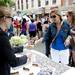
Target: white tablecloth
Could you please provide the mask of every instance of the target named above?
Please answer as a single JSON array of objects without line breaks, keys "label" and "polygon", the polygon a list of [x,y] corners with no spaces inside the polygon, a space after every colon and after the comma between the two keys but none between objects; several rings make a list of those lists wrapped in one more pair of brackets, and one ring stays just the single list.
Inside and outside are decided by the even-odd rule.
[{"label": "white tablecloth", "polygon": [[62,75],[75,75],[75,68],[72,68],[68,70],[61,74]]},{"label": "white tablecloth", "polygon": [[[53,74],[51,75],[62,75],[60,74],[65,75],[63,73],[69,70],[70,68],[68,66],[61,64],[56,63],[52,61],[51,60],[51,59],[47,57],[43,54],[34,50],[32,50],[24,49],[23,53],[17,54],[15,55],[18,57],[22,56],[23,55],[32,54],[31,58],[32,58],[30,61],[23,65],[16,67],[11,70],[11,73],[19,71],[18,72],[20,73],[17,75],[29,75],[29,73],[34,73],[34,75],[37,75],[40,71],[41,69],[48,72],[53,72]],[[23,70],[23,67],[29,68],[30,70],[31,71],[27,71]],[[38,67],[32,66],[33,63],[38,64]],[[67,73],[66,75],[68,75]],[[45,73],[45,75],[46,75],[46,74]],[[50,75],[50,74],[49,73],[49,75]]]}]

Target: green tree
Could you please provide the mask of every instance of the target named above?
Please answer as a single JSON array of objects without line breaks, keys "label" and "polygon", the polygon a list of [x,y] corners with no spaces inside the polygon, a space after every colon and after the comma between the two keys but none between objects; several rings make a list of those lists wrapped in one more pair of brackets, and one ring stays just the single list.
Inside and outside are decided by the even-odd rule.
[{"label": "green tree", "polygon": [[11,0],[0,0],[0,6],[14,6],[16,4]]}]

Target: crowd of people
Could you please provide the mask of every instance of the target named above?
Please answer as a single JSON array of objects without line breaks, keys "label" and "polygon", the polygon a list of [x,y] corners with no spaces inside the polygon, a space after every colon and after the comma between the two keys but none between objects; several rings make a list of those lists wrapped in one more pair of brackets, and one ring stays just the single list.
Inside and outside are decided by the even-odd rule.
[{"label": "crowd of people", "polygon": [[[26,61],[30,58],[29,55],[24,55],[21,57],[16,57],[15,55],[16,51],[18,53],[19,51],[20,53],[19,48],[14,48],[16,47],[13,48],[10,43],[10,41],[9,41],[11,37],[16,35],[20,36],[21,34],[25,35],[29,34],[30,39],[31,39],[37,35],[38,33],[38,38],[41,38],[42,34],[42,25],[41,21],[38,21],[38,22],[32,19],[31,18],[31,23],[27,23],[29,22],[27,20],[23,18],[22,22],[17,19],[15,20],[11,17],[11,13],[12,13],[9,7],[4,6],[0,6],[0,75],[10,75],[10,68],[12,67],[16,67],[24,64],[28,62]],[[21,53],[23,51],[22,49]]]},{"label": "crowd of people", "polygon": [[[74,56],[75,58],[75,53],[74,48],[75,50],[74,43],[74,32],[75,28],[74,23],[75,25],[74,13],[72,11],[68,11],[65,16],[66,16],[66,17],[65,21],[60,14],[59,15],[58,11],[55,10],[50,12],[50,17],[38,19],[35,20],[31,18],[31,23],[27,23],[29,22],[24,18],[23,18],[22,22],[19,22],[16,18],[15,22],[13,19],[12,22],[13,24],[10,26],[11,30],[9,31],[13,31],[11,26],[13,25],[13,29],[15,28],[18,36],[18,32],[20,36],[22,34],[23,34],[27,36],[29,34],[30,39],[34,38],[34,37],[38,36],[38,38],[39,40],[42,36],[43,38],[42,42],[45,42],[45,47],[46,53],[45,51],[46,56],[50,57],[48,56],[50,55],[52,60],[58,63],[68,64],[74,66],[75,61]],[[15,34],[11,32],[12,37],[14,34],[15,36]]]},{"label": "crowd of people", "polygon": [[[40,19],[38,18],[36,19],[30,18],[30,23],[29,20],[25,19],[27,18],[23,18],[20,20],[16,19],[18,18],[14,19],[12,16],[12,20],[10,21],[12,21],[10,25],[9,25],[7,30],[6,30],[10,40],[11,38],[11,37],[16,35],[17,36],[24,35],[28,37],[30,39],[28,40],[34,41],[34,42],[34,43],[31,43],[34,44],[35,42],[35,39],[36,40],[42,38],[40,37],[44,37],[48,27],[50,22],[47,18],[48,18],[50,17],[44,18],[42,19],[44,20],[43,22],[41,17]],[[44,38],[43,39],[42,43],[43,41],[44,43]]]}]

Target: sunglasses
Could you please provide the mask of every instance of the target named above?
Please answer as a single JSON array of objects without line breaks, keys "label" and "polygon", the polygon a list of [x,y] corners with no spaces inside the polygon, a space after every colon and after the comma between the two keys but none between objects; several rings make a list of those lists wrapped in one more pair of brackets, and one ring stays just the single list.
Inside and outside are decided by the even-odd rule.
[{"label": "sunglasses", "polygon": [[56,15],[52,15],[54,16],[50,16],[50,18],[56,18]]},{"label": "sunglasses", "polygon": [[12,17],[10,16],[0,16],[0,18],[6,17],[7,18],[11,18],[12,20]]}]

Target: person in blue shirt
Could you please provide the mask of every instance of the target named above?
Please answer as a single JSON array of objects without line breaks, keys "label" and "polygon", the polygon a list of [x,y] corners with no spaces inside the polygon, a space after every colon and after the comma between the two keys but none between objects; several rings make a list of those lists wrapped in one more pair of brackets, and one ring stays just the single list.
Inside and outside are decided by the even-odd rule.
[{"label": "person in blue shirt", "polygon": [[45,35],[45,42],[47,51],[51,53],[51,59],[56,62],[59,63],[60,63],[60,62],[64,64],[68,64],[69,62],[69,48],[67,46],[66,47],[64,43],[68,36],[70,31],[70,27],[68,23],[66,22],[62,22],[62,19],[60,15],[56,12],[53,12],[52,10],[51,14],[50,19],[51,17],[52,22],[49,26],[47,33]]},{"label": "person in blue shirt", "polygon": [[35,22],[34,24],[34,20],[32,19],[30,24],[29,25],[29,31],[30,39],[31,39],[36,36],[36,27],[37,29]]}]

